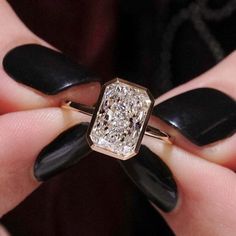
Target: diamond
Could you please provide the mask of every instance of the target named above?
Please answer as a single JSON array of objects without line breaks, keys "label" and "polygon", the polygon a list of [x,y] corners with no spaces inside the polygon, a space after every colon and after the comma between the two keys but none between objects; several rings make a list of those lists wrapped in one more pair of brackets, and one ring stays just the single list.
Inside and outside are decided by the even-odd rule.
[{"label": "diamond", "polygon": [[90,129],[88,133],[88,139],[91,144],[91,148],[95,150],[123,160],[125,160],[135,155],[138,151],[147,123],[153,104],[153,99],[147,90],[147,89],[135,84],[120,79],[116,79],[106,84],[105,85],[101,94],[98,105],[92,119]]}]

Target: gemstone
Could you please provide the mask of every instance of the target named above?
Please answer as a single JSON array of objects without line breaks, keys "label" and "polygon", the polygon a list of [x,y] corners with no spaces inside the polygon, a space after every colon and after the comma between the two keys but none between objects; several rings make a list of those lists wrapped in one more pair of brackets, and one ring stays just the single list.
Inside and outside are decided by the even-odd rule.
[{"label": "gemstone", "polygon": [[104,85],[95,113],[93,115],[90,128],[88,134],[88,139],[91,145],[91,148],[95,150],[123,160],[128,159],[136,154],[140,146],[141,140],[144,133],[151,110],[153,106],[153,99],[152,97],[146,88],[140,86],[121,79],[116,79]]}]

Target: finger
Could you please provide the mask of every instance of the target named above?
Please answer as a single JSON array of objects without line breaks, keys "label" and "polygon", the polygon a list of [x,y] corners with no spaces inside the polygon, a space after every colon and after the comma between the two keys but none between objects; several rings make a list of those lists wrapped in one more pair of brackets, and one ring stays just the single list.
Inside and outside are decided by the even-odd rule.
[{"label": "finger", "polygon": [[3,236],[10,236],[10,235],[5,228],[5,226],[4,228],[1,224],[0,227],[0,235]]},{"label": "finger", "polygon": [[234,78],[236,71],[235,67],[236,57],[236,51],[234,51],[222,61],[217,65],[208,71],[196,78],[192,80],[185,84],[179,86],[175,88],[161,96],[157,99],[155,104],[158,104],[167,99],[171,97],[175,96],[184,92],[191,89],[205,87],[209,87],[217,89],[221,88],[220,89],[221,91],[235,98],[236,89],[235,86],[236,82]]},{"label": "finger", "polygon": [[[48,168],[47,176],[51,177],[66,168],[76,163],[90,151],[87,147],[87,142],[85,136],[87,125],[81,122],[87,121],[87,117],[76,112],[66,111],[56,108],[46,108],[38,110],[9,113],[0,117],[0,164],[1,168],[0,175],[0,214],[1,216],[13,208],[38,186],[39,182],[35,178],[33,171],[34,162],[40,152],[47,144],[51,142],[62,132],[60,136],[61,144],[56,146],[53,143],[54,151],[51,146],[51,154],[54,152],[53,160],[49,158],[45,161]],[[78,121],[78,125],[74,126]],[[56,154],[59,154],[58,159]]]},{"label": "finger", "polygon": [[[0,112],[3,113],[14,111],[58,105],[62,99],[71,99],[76,100],[82,103],[87,103],[92,104],[96,101],[99,91],[100,85],[95,82],[99,80],[92,75],[83,67],[72,61],[62,54],[56,51],[48,44],[28,30],[15,14],[5,0],[0,2],[0,32],[1,36],[0,43],[0,59],[3,65],[0,69],[0,83],[1,103]],[[84,84],[81,88],[77,86]]]},{"label": "finger", "polygon": [[235,153],[236,151],[236,135],[234,135],[236,128],[236,81],[234,78],[236,74],[235,64],[236,62],[236,53],[233,53],[218,65],[209,71],[195,79],[168,92],[156,100],[156,105],[154,109],[154,114],[160,119],[155,119],[160,126],[175,137],[175,144],[199,156],[222,165],[235,169],[236,165]]},{"label": "finger", "polygon": [[[235,221],[236,205],[235,201],[236,193],[235,187],[236,181],[236,177],[234,172],[226,168],[205,160],[194,155],[176,146],[170,145],[165,145],[149,137],[145,137],[144,143],[154,153],[161,158],[165,162],[172,172],[178,187],[178,199],[174,206],[172,201],[169,205],[172,205],[172,209],[169,208],[169,213],[160,212],[177,235],[228,235],[234,235],[236,228],[234,223]],[[151,191],[159,188],[159,182],[153,180],[151,175],[146,176],[152,184],[153,189],[147,189]],[[169,200],[167,197],[164,202],[163,198],[161,202],[167,204]],[[154,195],[157,199],[161,196]],[[140,177],[145,173],[139,173]],[[159,207],[157,200],[155,205]],[[165,192],[168,189],[166,185]]]}]

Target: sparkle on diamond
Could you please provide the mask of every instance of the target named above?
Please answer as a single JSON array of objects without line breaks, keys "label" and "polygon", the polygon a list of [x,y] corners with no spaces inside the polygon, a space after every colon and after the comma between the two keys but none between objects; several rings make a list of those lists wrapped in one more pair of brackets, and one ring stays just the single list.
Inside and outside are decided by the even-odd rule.
[{"label": "sparkle on diamond", "polygon": [[101,103],[94,123],[90,135],[90,137],[94,145],[107,150],[121,156],[129,156],[135,153],[135,149],[138,141],[149,109],[151,104],[151,101],[147,93],[144,89],[138,88],[125,83],[118,80],[118,81],[108,85],[105,89]]}]

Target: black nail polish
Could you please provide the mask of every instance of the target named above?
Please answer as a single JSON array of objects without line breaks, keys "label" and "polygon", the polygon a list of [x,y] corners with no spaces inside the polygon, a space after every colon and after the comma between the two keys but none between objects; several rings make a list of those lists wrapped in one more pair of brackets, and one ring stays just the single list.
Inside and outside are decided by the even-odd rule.
[{"label": "black nail polish", "polygon": [[195,89],[176,96],[161,103],[154,107],[153,114],[179,130],[185,137],[195,144],[200,146],[209,144],[233,135],[236,130],[236,101],[227,95],[217,90],[209,88],[198,88],[200,89]]},{"label": "black nail polish", "polygon": [[16,81],[23,84],[31,87],[41,92],[49,95],[53,95],[58,93],[68,88],[73,86],[91,82],[95,81],[99,81],[99,79],[90,73],[82,66],[72,61],[61,53],[43,46],[35,44],[27,44],[15,48],[8,52],[5,56],[3,60],[3,67],[10,77]]},{"label": "black nail polish", "polygon": [[157,156],[146,147],[142,145],[139,154],[135,157],[125,161],[119,161],[121,165],[127,174],[133,181],[137,186],[147,197],[151,201],[158,207],[162,210],[166,212],[170,212],[176,205],[178,197],[177,191],[177,187],[171,172],[165,163]]},{"label": "black nail polish", "polygon": [[90,153],[91,151],[86,139],[86,135],[88,124],[86,123],[82,123],[72,127],[61,134],[41,151],[35,163],[34,170],[34,174],[38,181],[44,181],[52,177],[77,163],[84,157]]}]

